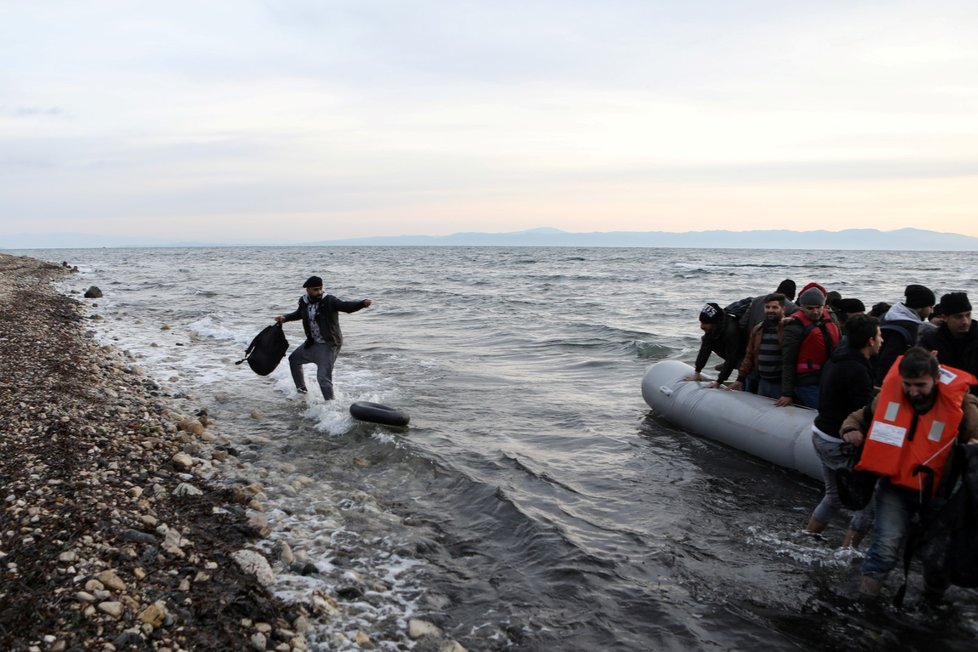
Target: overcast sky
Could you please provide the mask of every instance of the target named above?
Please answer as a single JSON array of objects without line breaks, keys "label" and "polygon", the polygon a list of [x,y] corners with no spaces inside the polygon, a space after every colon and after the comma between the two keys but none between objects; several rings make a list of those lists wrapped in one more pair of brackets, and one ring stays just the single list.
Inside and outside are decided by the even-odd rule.
[{"label": "overcast sky", "polygon": [[656,0],[169,0],[165,2],[0,0],[0,245],[30,234],[40,247],[64,232],[151,243],[182,241],[273,243],[382,235],[512,231],[548,225],[569,231],[921,228],[978,236],[978,2]]}]

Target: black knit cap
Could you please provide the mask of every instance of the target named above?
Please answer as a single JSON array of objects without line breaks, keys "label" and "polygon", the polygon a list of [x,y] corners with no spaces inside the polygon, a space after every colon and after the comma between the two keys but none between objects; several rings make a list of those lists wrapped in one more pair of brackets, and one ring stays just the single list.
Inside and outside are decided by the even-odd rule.
[{"label": "black knit cap", "polygon": [[937,301],[934,293],[928,288],[924,286],[916,284],[912,284],[907,286],[904,293],[906,298],[905,305],[909,308],[914,309],[934,306]]},{"label": "black knit cap", "polygon": [[699,321],[703,323],[717,324],[721,322],[723,318],[723,312],[719,305],[715,303],[708,303],[703,306],[699,315]]},{"label": "black knit cap", "polygon": [[865,306],[863,302],[857,298],[844,298],[837,302],[837,308],[842,312],[848,314],[865,312]]},{"label": "black knit cap", "polygon": [[321,278],[317,276],[311,276],[305,282],[302,287],[305,288],[314,288],[323,286],[323,282]]},{"label": "black knit cap", "polygon": [[945,316],[953,315],[971,311],[972,307],[966,293],[964,292],[952,292],[942,295],[940,302],[940,306]]},{"label": "black knit cap", "polygon": [[775,293],[780,293],[785,295],[787,299],[792,300],[794,299],[796,291],[796,283],[790,279],[784,279],[778,286]]}]

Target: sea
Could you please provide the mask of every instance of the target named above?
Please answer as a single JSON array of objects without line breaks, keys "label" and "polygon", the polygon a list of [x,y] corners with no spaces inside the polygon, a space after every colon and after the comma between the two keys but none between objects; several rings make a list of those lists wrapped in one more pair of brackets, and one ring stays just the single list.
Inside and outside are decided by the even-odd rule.
[{"label": "sea", "polygon": [[[317,571],[303,576],[276,563],[275,594],[305,604],[326,597],[338,606],[309,636],[316,650],[354,650],[357,631],[366,632],[376,649],[408,649],[415,644],[404,635],[409,618],[431,621],[468,650],[974,650],[978,642],[978,593],[956,587],[947,592],[950,605],[935,613],[913,608],[922,580],[913,568],[907,608],[861,604],[855,597],[862,554],[837,548],[848,523],[841,517],[818,539],[801,532],[821,494],[819,483],[678,429],[653,414],[640,395],[643,375],[659,359],[694,360],[700,340],[698,310],[709,300],[720,304],[773,291],[782,279],[818,283],[867,304],[900,302],[906,284],[923,283],[938,293],[963,290],[978,298],[978,253],[616,248],[290,247],[215,247],[12,251],[80,268],[61,289],[89,306],[93,337],[129,353],[162,390],[206,411],[241,462],[233,472],[214,467],[212,481],[261,484],[271,533],[262,548],[273,560],[280,541]],[[336,401],[323,401],[310,366],[305,368],[310,394],[297,395],[286,362],[265,378],[236,363],[253,337],[279,315],[295,310],[305,278],[321,275],[327,292],[345,300],[373,299],[371,308],[340,317],[345,340],[335,368]],[[398,428],[356,421],[348,409],[354,401],[379,402],[409,413],[410,426]],[[300,322],[285,325],[291,349],[304,341]],[[82,300],[80,293],[94,284],[105,296]],[[900,584],[895,571],[888,590]]]}]

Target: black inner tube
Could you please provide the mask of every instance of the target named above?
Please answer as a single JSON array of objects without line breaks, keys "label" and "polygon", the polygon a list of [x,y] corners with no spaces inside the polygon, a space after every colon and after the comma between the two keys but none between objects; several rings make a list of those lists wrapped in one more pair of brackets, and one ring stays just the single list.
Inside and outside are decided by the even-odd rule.
[{"label": "black inner tube", "polygon": [[385,425],[398,426],[402,427],[408,425],[410,418],[408,414],[395,408],[380,404],[368,402],[356,402],[350,405],[350,414],[356,419]]}]

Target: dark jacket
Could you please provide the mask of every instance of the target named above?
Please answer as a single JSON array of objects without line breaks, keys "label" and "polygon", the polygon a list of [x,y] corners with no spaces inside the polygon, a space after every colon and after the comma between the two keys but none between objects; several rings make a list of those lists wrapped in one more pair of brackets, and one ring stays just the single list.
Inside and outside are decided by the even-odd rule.
[{"label": "dark jacket", "polygon": [[[343,301],[332,295],[326,294],[317,306],[316,321],[324,340],[338,350],[342,345],[342,335],[339,323],[338,312],[353,313],[366,307],[363,300],[357,301]],[[300,297],[297,310],[284,316],[286,322],[301,319],[306,336],[305,346],[310,346],[313,342],[308,313],[308,296],[304,295]]]},{"label": "dark jacket", "polygon": [[874,396],[874,381],[870,361],[859,351],[852,351],[847,345],[835,351],[821,373],[818,412],[813,424],[825,434],[835,437],[840,437],[839,431],[844,420],[854,411],[868,404]]},{"label": "dark jacket", "polygon": [[[938,360],[941,364],[967,371],[978,376],[978,321],[972,321],[969,331],[964,337],[955,338],[948,328],[946,323],[935,330],[927,332],[922,335],[920,345],[928,350],[937,352]],[[971,394],[978,394],[978,387],[972,386]]]},{"label": "dark jacket", "polygon": [[885,376],[896,359],[917,343],[921,320],[911,309],[902,304],[897,304],[892,307],[881,320],[880,326],[883,342],[877,358],[874,364],[874,381],[877,386],[881,386]]},{"label": "dark jacket", "polygon": [[725,382],[733,370],[739,366],[742,360],[746,346],[746,338],[742,335],[739,323],[733,318],[722,312],[722,321],[709,333],[704,333],[695,364],[695,370],[698,374],[706,365],[712,352],[723,358],[724,362],[716,382]]}]

